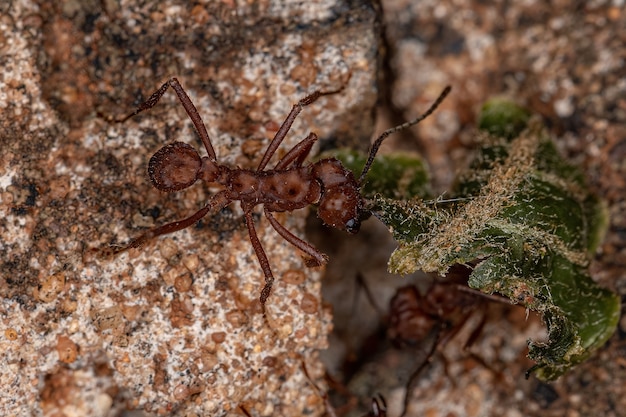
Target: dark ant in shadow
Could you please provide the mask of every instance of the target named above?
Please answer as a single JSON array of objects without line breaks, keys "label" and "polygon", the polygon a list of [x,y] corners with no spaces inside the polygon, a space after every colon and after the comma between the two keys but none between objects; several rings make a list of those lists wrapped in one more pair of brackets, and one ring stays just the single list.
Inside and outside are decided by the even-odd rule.
[{"label": "dark ant in shadow", "polygon": [[[469,266],[456,265],[449,270],[444,279],[435,279],[423,293],[414,285],[408,285],[399,288],[389,302],[389,313],[386,321],[388,338],[397,349],[421,349],[424,353],[424,357],[418,366],[411,374],[406,384],[406,392],[401,417],[406,415],[411,391],[418,377],[431,361],[437,349],[444,346],[460,332],[472,318],[478,316],[477,321],[463,345],[464,351],[474,344],[482,332],[487,319],[487,305],[493,302],[510,305],[510,300],[501,296],[487,294],[467,286],[467,280],[471,271]],[[371,304],[380,312],[373,295],[365,283],[362,276],[358,274],[357,279]],[[471,356],[487,369],[493,368],[482,359],[476,355]]]},{"label": "dark ant in shadow", "polygon": [[224,188],[210,197],[205,206],[189,217],[149,230],[124,246],[110,249],[108,253],[116,254],[132,248],[138,248],[155,237],[175,232],[191,226],[210,213],[219,211],[235,200],[240,201],[250,240],[264,274],[265,285],[261,292],[260,301],[263,307],[270,294],[274,279],[268,259],[257,235],[253,220],[252,211],[255,206],[261,205],[270,224],[284,239],[306,254],[305,262],[307,266],[322,266],[329,258],[310,244],[296,236],[279,223],[272,213],[291,211],[314,204],[318,204],[318,215],[326,225],[353,233],[358,232],[364,213],[364,203],[360,193],[360,187],[383,140],[392,133],[416,124],[431,114],[451,90],[448,86],[422,116],[382,133],[372,145],[367,162],[358,180],[336,158],[328,158],[312,163],[304,163],[318,137],[312,132],[285,154],[272,169],[266,169],[270,160],[286,136],[294,121],[303,108],[313,103],[320,97],[340,93],[346,86],[330,91],[316,91],[302,99],[294,105],[267,148],[256,170],[234,168],[219,164],[207,130],[198,111],[177,79],[172,78],[166,82],[132,113],[123,118],[111,121],[121,123],[138,114],[155,106],[170,86],[174,90],[192,122],[209,156],[201,157],[193,147],[183,142],[176,142],[166,145],[154,154],[148,163],[148,174],[154,187],[165,192],[178,191],[189,187],[199,180],[220,184]]}]

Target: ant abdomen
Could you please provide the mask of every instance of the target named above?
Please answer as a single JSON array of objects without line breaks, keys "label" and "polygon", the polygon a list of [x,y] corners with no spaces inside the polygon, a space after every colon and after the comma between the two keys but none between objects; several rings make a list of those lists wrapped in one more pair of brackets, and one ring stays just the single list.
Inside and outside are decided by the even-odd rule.
[{"label": "ant abdomen", "polygon": [[149,177],[155,188],[163,191],[170,192],[181,190],[186,188],[194,184],[198,178],[202,165],[202,160],[196,150],[191,146],[182,142],[175,142],[165,146],[155,153],[149,161],[148,170]]}]

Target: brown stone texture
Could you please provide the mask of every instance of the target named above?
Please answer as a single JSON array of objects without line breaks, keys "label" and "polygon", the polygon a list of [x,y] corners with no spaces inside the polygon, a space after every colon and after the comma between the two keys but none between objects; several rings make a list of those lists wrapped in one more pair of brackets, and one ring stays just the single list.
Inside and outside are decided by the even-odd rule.
[{"label": "brown stone texture", "polygon": [[[313,130],[326,142],[366,143],[373,121],[379,17],[372,6],[329,1],[315,3],[271,1],[64,1],[56,2],[20,0],[0,4],[0,350],[2,357],[0,407],[4,416],[113,416],[134,410],[145,415],[216,416],[237,413],[241,405],[253,415],[321,415],[324,405],[302,370],[305,362],[312,377],[319,380],[323,372],[316,351],[325,348],[331,324],[330,312],[320,301],[320,269],[305,269],[300,253],[276,234],[262,215],[255,215],[258,232],[276,277],[264,320],[258,300],[264,279],[236,203],[188,229],[149,242],[142,248],[107,257],[101,250],[123,244],[151,228],[188,216],[199,208],[215,190],[200,183],[181,192],[165,193],[153,189],[145,172],[151,155],[168,142],[184,141],[206,153],[174,91],[168,91],[155,108],[122,124],[109,121],[129,113],[172,76],[178,78],[204,119],[220,163],[254,169],[292,105],[312,91],[344,88],[343,93],[325,97],[304,109],[277,154],[277,159]],[[289,229],[301,236],[307,209],[275,216]],[[282,283],[283,273],[293,278]]]}]

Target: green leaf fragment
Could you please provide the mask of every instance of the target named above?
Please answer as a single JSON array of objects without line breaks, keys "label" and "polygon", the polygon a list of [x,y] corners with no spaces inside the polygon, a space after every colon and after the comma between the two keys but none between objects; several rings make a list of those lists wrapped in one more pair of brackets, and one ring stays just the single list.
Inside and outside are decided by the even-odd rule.
[{"label": "green leaf fragment", "polygon": [[588,262],[601,241],[608,222],[605,205],[589,191],[579,170],[562,159],[540,123],[513,104],[499,100],[486,104],[479,125],[492,134],[484,137],[484,143],[476,159],[466,173],[460,174],[451,199],[426,202],[421,199],[399,199],[387,190],[374,198],[375,213],[389,227],[399,245],[389,260],[389,268],[392,273],[407,274],[419,270],[444,274],[456,263],[474,265],[468,285],[487,293],[500,293],[542,315],[548,330],[548,339],[545,343],[529,342],[529,357],[538,363],[533,369],[540,379],[553,380],[587,358],[613,334],[619,318],[620,302],[617,295],[596,285],[589,275]]},{"label": "green leaf fragment", "polygon": [[485,103],[482,107],[478,122],[479,129],[489,132],[493,136],[511,139],[519,135],[526,127],[527,123],[530,118],[530,114],[527,110],[505,98],[494,98]]}]

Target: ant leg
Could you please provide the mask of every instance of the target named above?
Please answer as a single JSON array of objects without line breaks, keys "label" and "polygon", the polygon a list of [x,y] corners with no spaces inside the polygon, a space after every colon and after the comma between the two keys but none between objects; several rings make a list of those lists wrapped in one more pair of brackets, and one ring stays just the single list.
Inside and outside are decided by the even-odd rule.
[{"label": "ant leg", "polygon": [[322,390],[315,382],[311,377],[308,372],[305,362],[303,358],[301,358],[302,366],[304,373],[306,377],[317,393],[322,399],[324,403],[325,407],[325,415],[328,417],[338,417],[337,413],[335,409],[332,405],[329,398],[328,393]]},{"label": "ant leg", "polygon": [[483,331],[487,320],[487,317],[484,310],[480,311],[480,315],[478,323],[472,331],[463,346],[463,349],[466,350],[470,347],[473,346],[476,341]]},{"label": "ant leg", "polygon": [[121,123],[138,114],[143,111],[150,109],[155,106],[160,99],[164,94],[168,87],[172,87],[176,93],[180,101],[185,109],[204,145],[211,160],[214,162],[216,161],[216,155],[211,143],[211,141],[205,126],[197,109],[176,78],[172,78],[166,82],[132,113],[121,119],[114,121]]},{"label": "ant leg", "polygon": [[420,122],[432,114],[445,98],[451,90],[451,86],[447,86],[427,111],[417,118],[395,127],[386,130],[375,140],[370,149],[367,161],[358,180],[358,184],[362,184],[365,177],[371,166],[378,151],[384,140],[390,135],[401,130],[408,128]]},{"label": "ant leg", "polygon": [[316,91],[302,99],[292,107],[292,109],[282,124],[274,137],[268,147],[256,171],[262,171],[267,165],[269,161],[279,146],[286,136],[294,121],[304,107],[309,105],[316,101],[319,97],[339,93],[345,88],[346,84],[337,89],[329,91]]},{"label": "ant leg", "polygon": [[378,304],[376,302],[374,297],[361,272],[359,270],[356,275],[356,281],[357,285],[355,291],[353,303],[353,315],[355,315],[354,307],[356,307],[356,301],[359,294],[359,290],[362,289],[364,290],[366,297],[368,301],[380,317],[385,317],[385,314]]},{"label": "ant leg", "polygon": [[169,83],[178,95],[178,97],[190,118],[206,149],[210,159],[214,162],[217,160],[216,155],[209,136],[205,126],[198,111],[176,78],[172,78]]},{"label": "ant leg", "polygon": [[269,261],[258,237],[255,229],[251,211],[250,208],[244,207],[244,213],[245,223],[248,229],[250,239],[259,262],[264,273],[265,285],[261,292],[260,301],[263,307],[264,315],[265,313],[265,304],[268,297],[269,297],[274,280],[271,270]]},{"label": "ant leg", "polygon": [[150,240],[161,235],[167,234],[187,228],[195,223],[212,211],[219,211],[232,201],[224,190],[214,195],[204,207],[192,215],[184,219],[166,224],[151,230],[138,237],[125,246],[118,248],[113,248],[109,250],[105,250],[107,253],[116,254],[120,253],[132,248],[137,248],[143,245]]},{"label": "ant leg", "polygon": [[466,285],[459,284],[455,284],[454,287],[455,289],[460,291],[477,297],[483,299],[497,303],[508,305],[512,304],[511,300],[503,296],[496,294],[488,294],[483,292],[479,290],[474,289]]},{"label": "ant leg", "polygon": [[[458,334],[465,326],[473,315],[472,313],[465,315],[460,322],[451,327],[446,328],[444,333],[439,342],[441,346],[444,346]],[[476,329],[475,328],[470,337],[473,343],[479,334],[483,327],[486,318],[483,313],[483,318],[481,318],[481,322]],[[463,350],[470,346],[469,342],[470,338],[464,345]],[[479,332],[475,334],[476,330]]]},{"label": "ant leg", "polygon": [[293,163],[293,167],[300,167],[310,152],[313,145],[318,139],[317,135],[311,132],[308,136],[296,145],[288,152],[283,157],[277,164],[273,169],[278,170],[286,169],[292,161]]},{"label": "ant leg", "polygon": [[310,267],[320,266],[326,264],[329,258],[307,242],[297,237],[278,222],[268,209],[264,209],[265,214],[273,228],[286,240],[294,246],[299,249],[310,257],[309,259],[305,259],[305,264]]},{"label": "ant leg", "polygon": [[425,358],[418,368],[412,373],[407,382],[405,395],[403,403],[403,410],[399,417],[404,417],[407,413],[410,400],[411,392],[419,374],[424,370],[431,361],[436,349],[440,344],[440,334],[438,333],[434,338],[430,348],[429,348]]},{"label": "ant leg", "polygon": [[243,407],[245,406],[239,405],[239,409],[248,417],[252,417],[250,413],[246,410],[247,409]]}]

